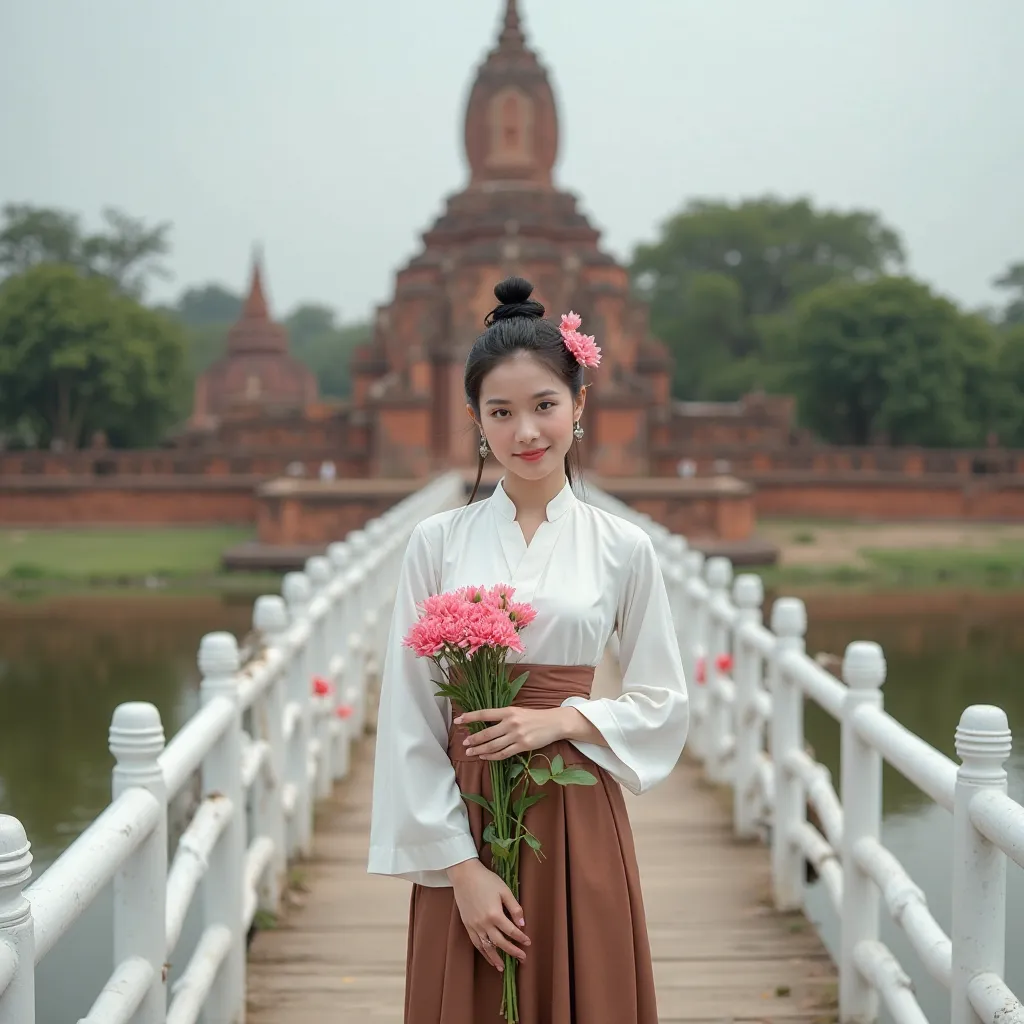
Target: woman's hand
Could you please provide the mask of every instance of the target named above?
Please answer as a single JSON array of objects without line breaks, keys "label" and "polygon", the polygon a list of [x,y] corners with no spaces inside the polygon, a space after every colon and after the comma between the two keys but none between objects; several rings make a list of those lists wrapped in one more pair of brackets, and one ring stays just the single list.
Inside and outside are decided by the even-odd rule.
[{"label": "woman's hand", "polygon": [[531,709],[513,706],[502,708],[467,712],[454,719],[455,724],[467,725],[474,722],[491,722],[495,724],[467,737],[464,742],[468,754],[477,755],[486,760],[499,760],[540,748],[562,739],[575,738],[578,720],[584,720],[582,715],[572,707],[561,707],[545,709]]},{"label": "woman's hand", "polygon": [[530,946],[530,939],[520,928],[526,925],[522,909],[505,883],[478,859],[471,859],[449,868],[447,874],[453,886],[454,895],[463,923],[474,946],[499,972],[503,970],[503,962],[499,949],[508,952],[522,962],[526,954],[516,943]]}]

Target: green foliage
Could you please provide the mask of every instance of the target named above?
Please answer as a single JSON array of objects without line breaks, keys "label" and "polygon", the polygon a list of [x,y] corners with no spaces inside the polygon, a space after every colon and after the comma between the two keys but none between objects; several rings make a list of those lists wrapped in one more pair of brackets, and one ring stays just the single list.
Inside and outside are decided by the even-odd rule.
[{"label": "green foliage", "polygon": [[979,318],[964,315],[950,302],[934,295],[926,286],[900,276],[861,284],[841,282],[818,289],[797,303],[790,350],[795,360],[792,376],[804,422],[824,439],[836,443],[859,445],[880,443],[946,446],[980,444],[997,419],[1001,396],[996,373],[998,350],[994,331]]},{"label": "green foliage", "polygon": [[3,207],[0,225],[0,277],[20,274],[38,265],[46,263],[69,265],[87,276],[101,276],[114,283],[118,291],[141,300],[150,277],[167,275],[159,259],[169,252],[169,225],[163,224],[153,227],[114,208],[103,210],[104,229],[95,233],[85,233],[76,215],[60,210],[23,204],[8,204]]},{"label": "green foliage", "polygon": [[96,431],[105,431],[114,444],[137,446],[153,444],[180,413],[186,384],[184,369],[185,341],[180,327],[162,314],[146,308],[119,291],[112,280],[104,276],[86,276],[70,265],[40,263],[6,280],[0,288],[0,429],[27,429],[43,447],[56,441],[73,450]]},{"label": "green foliage", "polygon": [[1003,323],[1008,326],[1024,325],[1024,261],[1012,265],[998,278],[993,282],[996,286],[1008,292],[1010,297],[1007,305],[1003,313]]},{"label": "green foliage", "polygon": [[784,384],[770,349],[775,320],[786,315],[797,298],[836,280],[870,280],[904,264],[903,247],[896,233],[871,212],[843,213],[817,210],[806,200],[787,201],[764,197],[735,204],[704,200],[693,201],[664,225],[658,243],[638,247],[632,269],[638,288],[650,301],[653,332],[668,345],[676,361],[674,389],[679,398],[732,399],[755,387],[774,389]]},{"label": "green foliage", "polygon": [[303,304],[296,308],[283,322],[289,333],[293,354],[307,365],[316,375],[321,394],[334,397],[347,397],[351,387],[349,369],[353,350],[370,339],[370,328],[368,324],[360,323],[344,325],[336,323],[334,310],[317,304]]}]

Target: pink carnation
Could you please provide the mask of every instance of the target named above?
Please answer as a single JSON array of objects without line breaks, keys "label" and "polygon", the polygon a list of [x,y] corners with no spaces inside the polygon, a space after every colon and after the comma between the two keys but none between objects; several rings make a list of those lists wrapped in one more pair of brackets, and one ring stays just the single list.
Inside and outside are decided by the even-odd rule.
[{"label": "pink carnation", "polygon": [[569,314],[563,314],[561,318],[560,330],[563,332],[573,332],[578,330],[582,322],[580,315],[570,310]]},{"label": "pink carnation", "polygon": [[570,310],[569,314],[563,314],[559,330],[566,346],[579,363],[588,367],[596,367],[600,364],[601,356],[601,350],[596,344],[594,336],[581,334],[579,331],[582,321],[579,315]]},{"label": "pink carnation", "polygon": [[536,616],[536,610],[530,605],[526,603],[511,603],[509,607],[509,616],[518,631],[524,628],[532,622]]}]

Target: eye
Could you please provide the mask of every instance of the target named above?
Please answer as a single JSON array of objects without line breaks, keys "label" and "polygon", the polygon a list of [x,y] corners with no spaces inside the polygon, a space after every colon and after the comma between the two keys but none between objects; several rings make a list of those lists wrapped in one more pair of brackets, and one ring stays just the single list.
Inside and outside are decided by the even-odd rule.
[{"label": "eye", "polygon": [[508,410],[504,409],[496,409],[490,414],[494,418],[502,418],[508,414]]},{"label": "eye", "polygon": [[543,401],[538,405],[538,409],[546,412],[548,408],[555,407],[556,403],[549,401]]}]

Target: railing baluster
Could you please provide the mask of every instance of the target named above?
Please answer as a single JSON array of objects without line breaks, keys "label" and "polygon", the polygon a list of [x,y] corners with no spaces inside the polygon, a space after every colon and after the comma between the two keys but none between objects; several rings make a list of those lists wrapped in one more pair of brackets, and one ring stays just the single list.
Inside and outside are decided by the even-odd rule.
[{"label": "railing baluster", "polygon": [[0,814],[0,1024],[30,1024],[35,1021],[35,942],[30,902],[24,897],[24,889],[31,876],[32,857],[26,832],[20,821],[12,816]]},{"label": "railing baluster", "polygon": [[202,767],[202,799],[223,799],[231,801],[231,816],[210,856],[202,887],[203,929],[226,928],[231,936],[230,945],[210,990],[203,1017],[205,1024],[233,1024],[242,1019],[245,1002],[245,976],[246,947],[243,925],[246,841],[245,800],[242,784],[242,717],[238,697],[239,652],[236,638],[231,633],[217,632],[203,636],[197,662],[202,673],[201,698],[204,705],[217,700],[231,702],[234,711],[223,734],[204,759]]},{"label": "railing baluster", "polygon": [[307,619],[310,599],[310,585],[305,573],[289,572],[284,577],[282,589],[292,623],[293,646],[289,669],[288,703],[296,705],[298,712],[297,722],[288,747],[288,781],[296,787],[296,801],[293,818],[298,852],[304,858],[311,854],[314,817],[312,791],[309,781],[310,742],[312,737],[312,674],[309,667],[310,629]]},{"label": "railing baluster", "polygon": [[742,574],[734,582],[734,598],[738,611],[734,645],[735,657],[734,678],[736,689],[733,730],[736,738],[736,745],[733,800],[734,832],[739,838],[753,838],[757,833],[755,815],[756,803],[752,795],[756,780],[761,749],[762,726],[754,711],[755,699],[760,687],[761,658],[758,652],[742,639],[742,626],[747,623],[761,624],[764,590],[761,578],[753,574]]},{"label": "railing baluster", "polygon": [[841,850],[843,889],[839,973],[840,1017],[842,1021],[875,1021],[878,1014],[878,997],[874,989],[861,974],[856,964],[857,948],[863,943],[876,943],[879,938],[879,890],[857,861],[855,848],[862,839],[879,840],[882,815],[882,757],[876,749],[863,741],[854,728],[853,717],[858,708],[868,706],[882,710],[883,699],[881,689],[887,672],[884,656],[879,645],[869,642],[855,642],[848,645],[843,659],[842,674],[847,687],[841,725],[841,796],[843,804],[843,841]]},{"label": "railing baluster", "polygon": [[804,749],[803,696],[799,688],[782,668],[781,661],[792,652],[803,652],[806,627],[806,611],[802,601],[795,598],[780,598],[772,605],[771,628],[778,638],[770,669],[773,710],[771,725],[771,755],[776,767],[776,802],[772,834],[772,869],[775,904],[779,910],[800,910],[803,905],[804,871],[802,855],[795,842],[796,831],[806,819],[806,796],[801,779],[782,768],[790,751]]},{"label": "railing baluster", "polygon": [[706,719],[707,723],[706,775],[712,782],[725,782],[729,776],[726,766],[726,747],[730,739],[731,710],[723,694],[721,659],[729,653],[729,630],[719,613],[728,603],[728,588],[732,581],[732,565],[726,557],[714,557],[708,560],[706,567],[706,578],[709,590],[708,605],[709,612],[706,624],[706,686],[708,698]]},{"label": "railing baluster", "polygon": [[1012,739],[1005,712],[1001,708],[985,705],[973,705],[964,710],[955,734],[956,753],[962,761],[957,773],[954,802],[953,829],[951,1024],[976,1024],[981,1020],[970,998],[971,982],[979,975],[987,974],[1002,978],[1005,968],[1006,895],[1006,855],[975,828],[970,815],[971,800],[985,790],[1007,791],[1007,777],[1004,764],[1012,749]]}]

